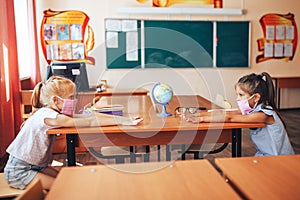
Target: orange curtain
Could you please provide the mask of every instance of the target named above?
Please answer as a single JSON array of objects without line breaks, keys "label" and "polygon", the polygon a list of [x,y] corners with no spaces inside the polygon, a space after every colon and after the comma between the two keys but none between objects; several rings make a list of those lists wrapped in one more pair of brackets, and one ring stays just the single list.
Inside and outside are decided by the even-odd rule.
[{"label": "orange curtain", "polygon": [[31,41],[30,45],[30,49],[31,55],[30,53],[31,59],[30,58],[31,63],[30,67],[31,83],[31,89],[33,89],[36,84],[41,81],[40,66],[39,60],[38,45],[37,29],[36,16],[36,9],[35,4],[36,6],[35,0],[28,0],[27,2],[28,8],[27,6],[28,12],[28,27],[29,31],[28,35],[29,37],[29,41]]},{"label": "orange curtain", "polygon": [[0,72],[1,76],[0,83],[0,158],[5,154],[5,151],[8,146],[15,137],[19,130],[21,123],[21,116],[20,97],[19,93],[20,89],[20,82],[18,68],[17,46],[16,39],[16,33],[14,15],[14,5],[13,0],[0,0],[0,67]]}]

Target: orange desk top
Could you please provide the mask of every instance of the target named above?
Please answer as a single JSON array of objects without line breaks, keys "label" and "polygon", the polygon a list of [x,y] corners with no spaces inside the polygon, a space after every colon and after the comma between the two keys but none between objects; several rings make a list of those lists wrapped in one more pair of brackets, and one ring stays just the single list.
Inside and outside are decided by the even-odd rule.
[{"label": "orange desk top", "polygon": [[300,183],[300,155],[288,155],[286,156],[276,156],[254,157],[230,158],[216,158],[216,163],[223,173],[235,186],[238,189],[243,193],[246,199],[270,199],[274,200],[289,199],[300,199],[300,191],[299,187]]},{"label": "orange desk top", "polygon": [[141,200],[152,199],[150,200],[185,199],[239,199],[239,197],[229,185],[225,181],[222,177],[207,160],[193,160],[189,161],[164,162],[156,163],[146,163],[122,164],[106,166],[102,165],[79,167],[66,167],[61,170],[53,186],[47,196],[46,200],[90,199],[88,200],[98,199],[113,200],[111,199],[121,200],[119,199]]}]

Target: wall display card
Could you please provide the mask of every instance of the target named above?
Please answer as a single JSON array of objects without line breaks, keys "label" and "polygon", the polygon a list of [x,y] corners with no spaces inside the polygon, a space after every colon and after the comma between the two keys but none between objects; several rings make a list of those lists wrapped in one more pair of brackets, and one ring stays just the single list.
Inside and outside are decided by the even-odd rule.
[{"label": "wall display card", "polygon": [[65,44],[60,44],[59,47],[59,59],[62,60],[68,60],[72,59],[72,55],[71,44],[69,43]]},{"label": "wall display card", "polygon": [[79,59],[84,59],[84,44],[82,43],[73,43],[72,46],[72,58],[76,60]]},{"label": "wall display card", "polygon": [[275,38],[275,27],[273,26],[266,26],[266,39],[269,40],[274,40]]},{"label": "wall display card", "polygon": [[109,48],[117,48],[119,47],[118,42],[118,32],[114,32],[108,31],[110,32],[106,32],[106,47]]},{"label": "wall display card", "polygon": [[56,40],[56,25],[54,24],[44,24],[44,39],[47,40]]},{"label": "wall display card", "polygon": [[122,31],[124,32],[133,31],[137,31],[137,20],[122,20]]},{"label": "wall display card", "polygon": [[105,22],[105,29],[108,31],[116,31],[118,32],[122,30],[122,25],[121,20],[115,19],[107,19]]},{"label": "wall display card", "polygon": [[284,43],[284,55],[285,57],[289,57],[293,56],[293,44],[291,43]]},{"label": "wall display card", "polygon": [[46,46],[46,54],[47,54],[46,56],[48,60],[57,60],[59,59],[58,52],[58,45],[56,44],[49,44],[47,45]]},{"label": "wall display card", "polygon": [[62,24],[57,26],[57,30],[58,40],[69,40],[69,26],[66,24]]},{"label": "wall display card", "polygon": [[265,57],[273,57],[273,44],[271,43],[265,43],[264,48],[265,49],[264,54]]},{"label": "wall display card", "polygon": [[138,59],[138,33],[136,32],[127,32],[126,35],[126,60],[129,61],[137,61]]},{"label": "wall display card", "polygon": [[286,39],[289,40],[294,40],[294,26],[286,26]]},{"label": "wall display card", "polygon": [[285,38],[285,26],[283,26],[279,25],[281,26],[276,26],[276,40],[284,40]]},{"label": "wall display card", "polygon": [[82,28],[81,24],[71,24],[70,27],[70,32],[71,40],[82,40]]},{"label": "wall display card", "polygon": [[283,43],[275,43],[274,46],[274,57],[283,57]]}]

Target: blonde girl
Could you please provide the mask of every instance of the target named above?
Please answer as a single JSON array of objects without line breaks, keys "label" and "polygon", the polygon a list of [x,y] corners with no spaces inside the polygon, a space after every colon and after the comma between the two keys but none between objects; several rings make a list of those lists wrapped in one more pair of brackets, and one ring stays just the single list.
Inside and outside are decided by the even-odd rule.
[{"label": "blonde girl", "polygon": [[32,97],[32,105],[34,110],[31,116],[26,120],[17,136],[7,149],[9,155],[9,159],[4,169],[5,177],[9,185],[15,188],[23,189],[34,179],[40,179],[44,189],[49,190],[58,172],[54,169],[48,166],[51,161],[53,147],[55,140],[55,135],[47,135],[46,131],[51,128],[60,127],[89,126],[96,126],[121,124],[130,122],[130,119],[122,117],[117,118],[113,116],[96,113],[90,114],[73,116],[76,100],[74,96],[76,93],[76,85],[70,80],[62,77],[52,76],[45,82],[40,82],[35,86]]}]

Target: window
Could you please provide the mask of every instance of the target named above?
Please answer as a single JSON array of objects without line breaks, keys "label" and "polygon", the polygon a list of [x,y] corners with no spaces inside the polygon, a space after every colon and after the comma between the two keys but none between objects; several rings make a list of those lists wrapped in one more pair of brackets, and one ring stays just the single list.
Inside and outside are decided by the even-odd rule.
[{"label": "window", "polygon": [[16,29],[17,45],[18,56],[19,74],[21,79],[30,76],[30,65],[31,67],[30,58],[30,54],[29,37],[28,32],[29,34],[28,23],[28,22],[27,1],[21,0],[14,0],[15,18]]}]

